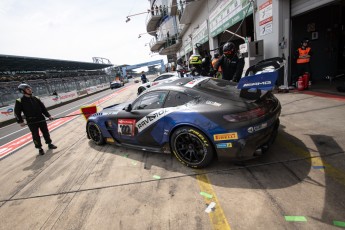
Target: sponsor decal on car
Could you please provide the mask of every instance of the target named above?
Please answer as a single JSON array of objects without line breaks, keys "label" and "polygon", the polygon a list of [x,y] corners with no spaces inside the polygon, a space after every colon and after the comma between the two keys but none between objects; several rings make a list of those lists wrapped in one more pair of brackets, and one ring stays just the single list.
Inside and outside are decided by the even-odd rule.
[{"label": "sponsor decal on car", "polygon": [[255,126],[250,127],[247,129],[248,133],[253,133],[261,130],[266,128],[270,126],[275,122],[276,118],[277,117],[274,117],[269,120],[263,123],[259,124]]},{"label": "sponsor decal on car", "polygon": [[232,147],[232,143],[220,143],[216,145],[216,147],[221,149],[224,148],[231,148]]},{"label": "sponsor decal on car", "polygon": [[221,104],[213,101],[206,101],[206,105],[207,104],[219,107],[221,106]]},{"label": "sponsor decal on car", "polygon": [[185,87],[192,88],[199,83],[203,81],[207,78],[209,77],[202,77],[191,81],[186,84],[185,83]]},{"label": "sponsor decal on car", "polygon": [[164,117],[170,113],[176,110],[177,106],[176,108],[165,108],[159,109],[149,114],[141,119],[137,122],[136,127],[138,128],[138,132],[141,132],[157,121]]},{"label": "sponsor decal on car", "polygon": [[256,132],[263,129],[267,127],[267,123],[266,122],[261,124],[260,124],[256,126],[250,127],[248,129],[248,133],[251,133]]},{"label": "sponsor decal on car", "polygon": [[196,135],[204,142],[205,146],[208,146],[208,142],[207,141],[202,134],[201,134],[195,130],[191,129],[188,131]]},{"label": "sponsor decal on car", "polygon": [[135,119],[119,119],[118,122],[118,133],[121,135],[130,136],[134,136],[135,131],[135,127],[136,121]]},{"label": "sponsor decal on car", "polygon": [[213,135],[215,141],[230,140],[234,140],[238,139],[238,135],[237,132],[233,132],[231,133],[217,134]]}]

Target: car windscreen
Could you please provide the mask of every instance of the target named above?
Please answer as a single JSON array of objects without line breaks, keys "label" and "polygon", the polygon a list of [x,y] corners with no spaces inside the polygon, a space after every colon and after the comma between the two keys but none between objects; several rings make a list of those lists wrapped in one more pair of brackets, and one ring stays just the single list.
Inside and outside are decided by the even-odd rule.
[{"label": "car windscreen", "polygon": [[237,83],[211,78],[209,78],[195,85],[193,88],[201,91],[205,93],[224,98],[238,98],[240,94],[240,90],[235,87],[237,87]]}]

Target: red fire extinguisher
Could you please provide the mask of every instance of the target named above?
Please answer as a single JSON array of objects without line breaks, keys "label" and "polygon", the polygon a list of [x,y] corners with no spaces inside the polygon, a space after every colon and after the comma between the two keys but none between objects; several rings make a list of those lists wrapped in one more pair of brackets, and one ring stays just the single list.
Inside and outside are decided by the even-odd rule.
[{"label": "red fire extinguisher", "polygon": [[300,91],[304,90],[305,86],[304,88],[304,83],[303,78],[301,75],[298,79],[297,83],[297,87],[299,91]]},{"label": "red fire extinguisher", "polygon": [[303,79],[303,81],[304,89],[308,89],[309,85],[309,80],[310,76],[309,78],[309,73],[305,72],[307,73],[304,73],[302,77]]}]

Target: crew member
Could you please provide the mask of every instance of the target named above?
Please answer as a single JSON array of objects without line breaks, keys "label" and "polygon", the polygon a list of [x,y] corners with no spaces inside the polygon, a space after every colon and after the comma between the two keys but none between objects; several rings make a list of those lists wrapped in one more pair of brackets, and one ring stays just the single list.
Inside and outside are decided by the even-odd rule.
[{"label": "crew member", "polygon": [[215,64],[213,69],[217,70],[220,66],[222,70],[222,78],[226,80],[229,80],[234,82],[238,82],[241,78],[244,66],[244,60],[243,58],[239,58],[238,55],[235,44],[232,42],[228,42],[224,44],[223,49],[223,54]]},{"label": "crew member", "polygon": [[201,56],[197,54],[193,54],[189,59],[189,67],[191,71],[191,75],[194,76],[201,76],[202,74],[202,60]]},{"label": "crew member", "polygon": [[222,70],[221,66],[217,67],[219,68],[217,69],[213,68],[215,67],[215,65],[219,59],[219,53],[215,53],[211,63],[212,64],[212,68],[214,69],[214,74],[212,75],[216,78],[217,78],[221,79],[222,77]]},{"label": "crew member", "polygon": [[49,120],[53,120],[53,117],[50,115],[45,106],[42,102],[38,97],[32,95],[32,88],[27,84],[23,83],[18,86],[18,89],[24,96],[16,100],[14,110],[15,116],[17,121],[22,127],[25,126],[24,119],[23,121],[22,113],[24,114],[29,128],[32,134],[33,141],[37,149],[39,149],[39,154],[43,156],[45,152],[42,148],[41,139],[39,135],[39,129],[42,133],[46,143],[49,149],[56,149],[58,146],[53,145],[50,136],[45,117],[49,117]]},{"label": "crew member", "polygon": [[180,57],[177,61],[177,65],[176,70],[179,74],[182,79],[184,76],[185,70],[183,66],[183,62],[181,58]]},{"label": "crew member", "polygon": [[309,40],[307,39],[305,39],[301,41],[301,47],[298,48],[295,53],[297,69],[297,76],[295,76],[295,82],[299,79],[297,78],[301,76],[305,73],[308,73],[309,75],[309,82],[311,82],[311,77],[310,73],[311,73],[310,61],[312,53],[311,49],[309,46]]}]

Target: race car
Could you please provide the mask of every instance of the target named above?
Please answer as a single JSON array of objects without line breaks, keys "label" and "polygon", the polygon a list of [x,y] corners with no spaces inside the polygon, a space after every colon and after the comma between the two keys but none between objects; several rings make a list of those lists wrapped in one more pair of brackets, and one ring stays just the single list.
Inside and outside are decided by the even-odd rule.
[{"label": "race car", "polygon": [[179,74],[176,72],[167,72],[169,73],[164,73],[160,75],[152,81],[151,82],[149,81],[143,84],[138,87],[138,95],[140,94],[147,89],[153,86],[164,83],[168,83],[176,80],[180,78]]},{"label": "race car", "polygon": [[163,84],[148,90],[130,103],[112,105],[89,117],[86,126],[87,137],[99,146],[108,143],[135,149],[152,152],[173,153],[182,164],[194,168],[202,168],[208,166],[214,159],[231,158],[242,161],[255,157],[266,152],[275,139],[278,131],[281,106],[278,100],[270,91],[246,89],[237,89],[237,84],[228,81],[206,77],[201,77],[197,79],[183,78],[167,84]]},{"label": "race car", "polygon": [[116,80],[110,83],[110,89],[119,88],[123,86],[124,86],[124,82],[123,82],[119,80]]}]

